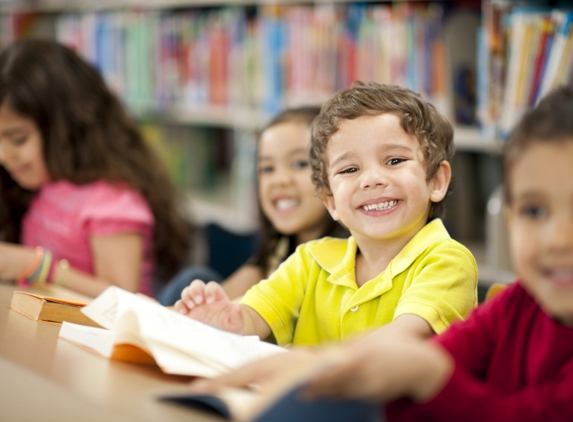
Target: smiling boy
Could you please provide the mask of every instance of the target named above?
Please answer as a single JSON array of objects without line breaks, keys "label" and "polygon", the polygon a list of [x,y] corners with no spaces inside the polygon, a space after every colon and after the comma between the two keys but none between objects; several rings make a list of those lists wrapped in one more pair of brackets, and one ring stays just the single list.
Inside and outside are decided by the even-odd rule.
[{"label": "smiling boy", "polygon": [[255,334],[264,339],[272,333],[278,344],[312,345],[348,339],[383,326],[400,334],[424,337],[444,331],[453,320],[464,318],[476,304],[477,267],[471,253],[462,245],[451,239],[439,218],[443,210],[443,202],[450,189],[451,170],[449,162],[453,155],[453,132],[450,123],[418,95],[407,89],[373,83],[358,83],[353,88],[339,92],[325,104],[313,124],[310,154],[313,181],[328,211],[348,228],[352,236],[347,239],[324,238],[304,244],[269,277],[248,291],[239,304],[229,302],[218,284],[195,281],[185,289],[175,307],[180,312],[219,328],[242,334]]}]

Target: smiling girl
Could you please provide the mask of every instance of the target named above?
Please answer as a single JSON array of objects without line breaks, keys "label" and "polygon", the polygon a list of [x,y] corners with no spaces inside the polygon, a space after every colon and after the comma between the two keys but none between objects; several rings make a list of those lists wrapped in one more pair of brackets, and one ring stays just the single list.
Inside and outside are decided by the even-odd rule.
[{"label": "smiling girl", "polygon": [[257,253],[252,261],[257,280],[252,282],[238,278],[241,273],[236,273],[237,278],[231,278],[223,284],[225,291],[233,297],[241,295],[252,285],[271,274],[300,244],[326,236],[339,237],[347,237],[349,234],[345,228],[331,218],[318,195],[312,182],[308,154],[311,134],[310,127],[313,120],[320,113],[320,108],[309,106],[299,108],[287,109],[275,117],[261,132],[258,148],[258,186],[260,210],[260,227],[261,239]]},{"label": "smiling girl", "polygon": [[135,124],[126,114],[117,98],[110,92],[99,73],[70,49],[51,41],[23,40],[7,46],[0,53],[0,280],[17,280],[22,284],[58,284],[92,297],[97,295],[110,285],[117,285],[125,289],[154,295],[153,284],[157,279],[159,267],[165,280],[175,272],[188,255],[191,227],[178,205],[177,195],[162,165],[145,143]]}]

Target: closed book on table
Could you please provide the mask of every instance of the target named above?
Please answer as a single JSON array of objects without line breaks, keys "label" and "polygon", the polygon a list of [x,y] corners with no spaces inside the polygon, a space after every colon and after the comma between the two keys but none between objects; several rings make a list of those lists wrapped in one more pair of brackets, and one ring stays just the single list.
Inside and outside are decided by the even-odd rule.
[{"label": "closed book on table", "polygon": [[68,300],[20,291],[14,291],[11,303],[12,309],[34,320],[43,322],[60,323],[66,321],[89,326],[102,327],[80,311],[87,303]]}]

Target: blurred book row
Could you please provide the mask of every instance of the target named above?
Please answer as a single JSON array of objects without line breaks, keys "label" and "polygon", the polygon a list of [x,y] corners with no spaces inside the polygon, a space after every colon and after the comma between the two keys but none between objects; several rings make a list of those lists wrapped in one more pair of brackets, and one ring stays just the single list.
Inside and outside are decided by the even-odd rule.
[{"label": "blurred book row", "polygon": [[[242,226],[250,226],[256,214],[256,144],[254,134],[250,131],[230,131],[221,128],[160,123],[149,121],[139,121],[142,134],[166,165],[171,178],[180,191],[191,194],[192,211],[197,222],[222,221],[227,220],[240,221]],[[213,211],[221,213],[223,209],[222,215],[214,215]]]},{"label": "blurred book row", "polygon": [[[170,107],[228,106],[239,109],[254,109],[270,115],[287,105],[322,102],[337,90],[348,87],[355,80],[369,80],[404,85],[419,92],[439,105],[444,105],[446,95],[445,50],[442,7],[436,3],[415,3],[399,2],[394,4],[321,4],[313,6],[294,5],[168,10],[134,10],[59,14],[56,20],[56,35],[59,40],[77,49],[104,74],[106,79],[132,109],[168,111]],[[15,14],[4,14],[1,38],[5,42],[20,36],[31,17]]]},{"label": "blurred book row", "polygon": [[547,93],[562,84],[573,85],[573,10],[536,6],[526,6],[512,7],[507,3],[488,1],[483,3],[482,21],[483,25],[478,33],[477,106],[478,118],[485,132],[491,137],[505,137],[510,129],[525,111],[534,105]]}]

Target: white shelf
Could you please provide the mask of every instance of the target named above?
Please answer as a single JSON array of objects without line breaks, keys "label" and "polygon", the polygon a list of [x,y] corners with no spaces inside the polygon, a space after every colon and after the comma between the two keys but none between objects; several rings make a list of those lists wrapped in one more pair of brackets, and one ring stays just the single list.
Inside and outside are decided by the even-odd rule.
[{"label": "white shelf", "polygon": [[[150,111],[134,111],[135,119],[159,121],[163,123],[172,123],[219,127],[233,129],[257,130],[262,128],[272,116],[252,109],[225,107],[183,107],[179,106],[166,109],[160,112]],[[503,149],[503,141],[489,138],[480,133],[478,127],[456,126],[454,130],[454,141],[457,150],[501,154]]]},{"label": "white shelf", "polygon": [[197,226],[205,226],[211,223],[215,223],[234,233],[241,234],[252,233],[258,229],[258,224],[256,212],[253,206],[251,209],[240,210],[236,203],[233,202],[231,194],[223,192],[215,192],[211,195],[200,192],[193,192],[189,194],[188,203],[192,220]]},{"label": "white shelf", "polygon": [[233,129],[237,129],[256,130],[261,128],[270,120],[271,116],[261,112],[250,109],[243,108],[221,107],[184,107],[178,106],[159,111],[134,111],[133,113],[136,119],[158,121],[162,123],[171,123],[210,126]]},{"label": "white shelf", "polygon": [[503,150],[503,142],[497,139],[484,136],[477,127],[457,126],[454,129],[454,142],[457,150],[462,151],[469,151],[498,154],[501,154]]}]

